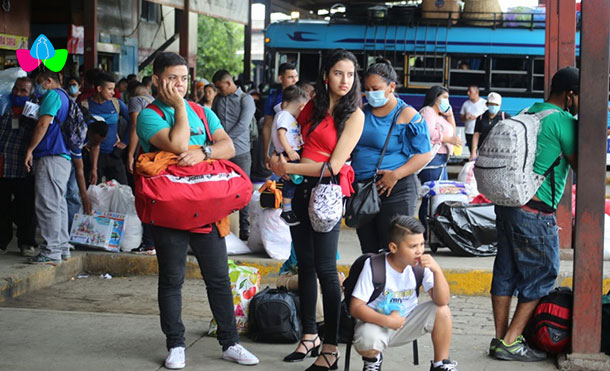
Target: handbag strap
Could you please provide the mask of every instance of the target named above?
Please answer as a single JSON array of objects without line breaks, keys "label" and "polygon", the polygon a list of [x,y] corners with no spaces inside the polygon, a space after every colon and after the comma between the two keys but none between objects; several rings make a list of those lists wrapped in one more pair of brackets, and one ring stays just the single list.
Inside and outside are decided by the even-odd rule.
[{"label": "handbag strap", "polygon": [[383,158],[384,158],[387,147],[389,143],[390,138],[397,121],[398,118],[402,112],[407,106],[408,105],[404,104],[403,105],[399,107],[393,118],[393,120],[386,138],[383,149],[382,149],[379,160],[376,167],[375,173],[377,174],[378,171],[381,166]]},{"label": "handbag strap", "polygon": [[323,166],[322,167],[320,177],[318,181],[318,184],[320,184],[324,176],[324,175],[326,168],[328,168],[331,175],[331,181],[334,181],[335,184],[339,184],[339,183],[336,178],[336,177],[333,172],[330,162],[324,162]]}]

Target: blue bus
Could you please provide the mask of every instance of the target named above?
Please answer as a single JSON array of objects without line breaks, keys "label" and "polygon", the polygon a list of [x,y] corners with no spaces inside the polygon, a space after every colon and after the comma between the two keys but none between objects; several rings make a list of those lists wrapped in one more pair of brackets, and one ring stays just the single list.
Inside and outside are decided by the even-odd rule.
[{"label": "blue bus", "polygon": [[287,61],[296,64],[302,80],[315,81],[320,68],[322,58],[330,49],[343,48],[351,51],[358,57],[361,72],[381,56],[391,61],[399,76],[398,92],[412,105],[419,107],[423,101],[423,94],[431,85],[442,85],[448,87],[452,95],[452,104],[457,112],[466,98],[465,93],[469,84],[477,84],[483,97],[490,91],[496,91],[504,97],[503,109],[512,114],[542,98],[544,91],[544,54],[545,28],[503,27],[474,27],[454,25],[443,23],[423,23],[407,25],[379,24],[336,24],[326,21],[289,21],[270,24],[266,32],[266,44],[267,48],[266,63],[268,80],[275,80],[278,65]]},{"label": "blue bus", "polygon": [[[503,95],[503,110],[513,115],[543,98],[544,90],[544,67],[545,37],[544,20],[535,22],[533,13],[530,21],[522,22],[467,22],[461,21],[456,24],[450,20],[427,20],[419,18],[408,22],[353,22],[343,18],[341,22],[314,20],[284,21],[270,24],[266,31],[265,81],[271,83],[276,82],[278,66],[285,62],[295,63],[301,80],[312,82],[316,80],[324,55],[333,49],[344,48],[354,53],[359,61],[359,75],[380,56],[391,61],[399,76],[398,91],[401,98],[418,109],[422,106],[424,93],[432,85],[443,85],[449,89],[454,113],[458,116],[462,104],[467,98],[466,91],[469,84],[479,85],[482,97],[492,90]],[[580,30],[576,36],[576,54],[579,54]],[[493,19],[504,19],[497,12]],[[463,125],[457,116],[458,127]],[[610,154],[610,139],[607,147]]]}]

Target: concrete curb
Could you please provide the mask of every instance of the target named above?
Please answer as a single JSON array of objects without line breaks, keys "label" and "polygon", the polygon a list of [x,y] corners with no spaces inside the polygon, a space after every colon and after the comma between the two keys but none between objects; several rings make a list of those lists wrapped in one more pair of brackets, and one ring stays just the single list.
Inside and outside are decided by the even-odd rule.
[{"label": "concrete curb", "polygon": [[[71,259],[56,266],[46,265],[16,265],[11,276],[0,279],[0,302],[71,279],[79,273],[84,272],[95,275],[108,273],[114,276],[158,275],[156,257],[128,254],[111,254],[100,252],[77,252]],[[446,269],[444,272],[453,295],[480,296],[488,296],[491,286],[492,274],[491,270],[461,269]],[[244,265],[257,268],[261,276],[261,286],[273,286],[276,281],[281,262],[272,260],[238,256],[231,258],[239,265]],[[189,256],[187,260],[186,279],[202,279],[195,257]],[[573,279],[570,273],[561,273],[557,280],[557,285],[571,287]],[[610,291],[610,278],[605,278],[603,282],[603,293]],[[340,264],[337,269],[347,275],[349,271],[349,265]]]},{"label": "concrete curb", "polygon": [[83,259],[80,255],[79,257],[74,257],[55,266],[47,264],[37,265],[22,264],[17,266],[10,277],[4,277],[0,278],[0,302],[12,298],[62,282],[69,280],[79,273],[83,271]]}]

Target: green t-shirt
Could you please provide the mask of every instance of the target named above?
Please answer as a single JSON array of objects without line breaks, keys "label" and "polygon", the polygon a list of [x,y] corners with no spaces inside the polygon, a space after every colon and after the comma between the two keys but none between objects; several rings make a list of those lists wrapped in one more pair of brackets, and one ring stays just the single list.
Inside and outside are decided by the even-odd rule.
[{"label": "green t-shirt", "polygon": [[546,204],[555,208],[563,194],[570,166],[564,155],[572,155],[576,152],[577,130],[577,120],[568,112],[553,104],[545,102],[541,102],[533,105],[528,112],[535,113],[549,109],[555,109],[559,111],[548,116],[542,120],[538,138],[535,163],[534,164],[534,172],[538,174],[544,174],[562,153],[563,155],[559,164],[554,168],[555,180],[555,200],[552,200],[552,196],[551,175],[548,176],[538,190],[536,196]]},{"label": "green t-shirt", "polygon": [[[173,127],[175,122],[175,116],[174,109],[159,100],[152,102],[165,114],[165,120],[156,112],[149,108],[143,109],[138,116],[136,128],[137,134],[141,145],[144,152],[151,152],[150,138],[163,129]],[[207,135],[203,123],[190,106],[185,99],[186,112],[191,131],[189,145],[204,145],[207,139]],[[213,135],[217,129],[223,129],[219,119],[213,111],[205,107],[204,109],[211,135]]]}]

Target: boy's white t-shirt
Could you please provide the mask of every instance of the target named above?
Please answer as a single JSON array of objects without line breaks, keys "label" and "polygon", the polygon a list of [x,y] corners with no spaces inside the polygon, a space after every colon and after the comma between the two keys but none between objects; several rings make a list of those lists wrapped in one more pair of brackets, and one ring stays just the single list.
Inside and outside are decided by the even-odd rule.
[{"label": "boy's white t-shirt", "polygon": [[[392,303],[396,303],[404,307],[404,312],[407,316],[418,305],[418,299],[415,290],[416,282],[414,273],[411,266],[407,266],[402,273],[395,270],[388,264],[387,255],[385,260],[386,270],[386,283],[383,292],[372,302],[367,305],[373,309],[377,310],[378,305],[386,300],[387,296],[391,293],[393,293]],[[365,302],[368,302],[374,290],[370,260],[369,258],[365,263],[352,293],[352,296]],[[424,291],[427,292],[434,286],[434,275],[428,268],[424,268],[424,275],[420,292]]]},{"label": "boy's white t-shirt", "polygon": [[294,116],[287,111],[282,110],[274,116],[272,124],[272,141],[276,152],[279,153],[285,152],[284,148],[279,141],[278,130],[282,128],[286,130],[286,137],[292,149],[296,151],[300,150],[303,145],[303,141],[299,124]]},{"label": "boy's white t-shirt", "polygon": [[[463,104],[460,111],[460,115],[465,115],[467,112],[477,117],[484,113],[487,109],[486,100],[482,98],[478,98],[480,99],[474,104],[469,98]],[[475,129],[476,122],[476,118],[472,120],[465,120],[464,123],[465,128],[464,131],[467,134],[473,134]]]}]

